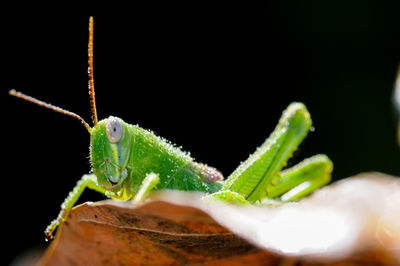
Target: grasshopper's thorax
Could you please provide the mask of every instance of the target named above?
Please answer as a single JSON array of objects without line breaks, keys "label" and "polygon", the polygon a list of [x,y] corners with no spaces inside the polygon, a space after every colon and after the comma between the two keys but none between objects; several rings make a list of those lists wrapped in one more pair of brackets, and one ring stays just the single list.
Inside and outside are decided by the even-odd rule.
[{"label": "grasshopper's thorax", "polygon": [[110,117],[101,121],[91,129],[90,156],[93,172],[97,176],[98,182],[102,187],[109,191],[118,192],[122,189],[128,176],[129,169],[127,169],[131,148],[132,137],[128,132],[129,125],[118,118],[110,116]]}]

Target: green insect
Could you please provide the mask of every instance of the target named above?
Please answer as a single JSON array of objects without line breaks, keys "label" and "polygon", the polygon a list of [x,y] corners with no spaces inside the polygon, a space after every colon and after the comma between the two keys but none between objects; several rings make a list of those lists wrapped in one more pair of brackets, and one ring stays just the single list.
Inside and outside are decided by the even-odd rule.
[{"label": "green insect", "polygon": [[92,174],[84,175],[70,193],[61,206],[61,210],[58,216],[45,230],[46,238],[51,239],[54,231],[62,222],[66,220],[71,209],[86,188],[90,188],[116,200],[132,200],[136,202],[143,201],[151,190],[173,189],[188,191],[198,191],[206,193],[203,199],[217,199],[226,202],[242,204],[255,204],[272,201],[277,202],[284,202],[293,201],[303,197],[329,182],[333,167],[332,163],[326,155],[317,155],[307,159],[291,168],[281,171],[293,152],[308,133],[312,123],[309,112],[302,103],[291,103],[284,112],[276,128],[264,143],[224,181],[223,177],[216,169],[194,161],[188,154],[152,133],[135,125],[131,125],[116,117],[110,117],[98,122],[94,93],[93,70],[93,18],[89,20],[89,86],[93,124],[93,128],[76,114],[15,91],[11,89],[10,94],[39,105],[73,117],[81,121],[90,134],[90,158],[92,169]]}]

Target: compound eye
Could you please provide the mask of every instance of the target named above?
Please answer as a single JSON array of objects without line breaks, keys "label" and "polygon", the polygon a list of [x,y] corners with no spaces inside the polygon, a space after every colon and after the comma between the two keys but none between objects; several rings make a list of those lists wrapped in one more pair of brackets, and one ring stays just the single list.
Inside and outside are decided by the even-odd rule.
[{"label": "compound eye", "polygon": [[117,118],[113,117],[112,117],[108,119],[106,125],[106,132],[108,140],[112,143],[116,143],[119,142],[123,134],[123,126],[121,120]]}]

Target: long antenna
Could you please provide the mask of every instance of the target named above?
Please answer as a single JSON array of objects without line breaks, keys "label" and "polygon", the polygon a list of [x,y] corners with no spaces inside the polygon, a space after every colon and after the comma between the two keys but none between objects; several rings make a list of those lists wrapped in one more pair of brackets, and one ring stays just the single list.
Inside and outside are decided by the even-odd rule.
[{"label": "long antenna", "polygon": [[98,124],[97,113],[95,99],[94,83],[93,72],[93,17],[90,17],[89,22],[89,31],[88,52],[88,68],[89,84],[88,82],[89,90],[90,100],[92,116],[92,119],[95,126]]},{"label": "long antenna", "polygon": [[88,123],[86,123],[84,119],[78,115],[72,112],[65,110],[61,108],[45,102],[39,100],[32,97],[16,91],[14,90],[10,90],[9,93],[11,95],[25,100],[54,111],[60,113],[73,117],[81,121],[81,122],[90,133],[91,129],[91,128]]}]

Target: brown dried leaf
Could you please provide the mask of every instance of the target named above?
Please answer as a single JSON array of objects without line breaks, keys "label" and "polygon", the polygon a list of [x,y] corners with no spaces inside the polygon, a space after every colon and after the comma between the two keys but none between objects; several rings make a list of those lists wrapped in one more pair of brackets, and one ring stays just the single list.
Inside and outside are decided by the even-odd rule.
[{"label": "brown dried leaf", "polygon": [[203,203],[195,196],[184,193],[166,192],[141,205],[135,205],[125,202],[105,201],[94,203],[86,203],[74,208],[68,220],[60,227],[55,239],[51,244],[41,261],[41,265],[121,265],[212,264],[241,265],[245,264],[260,265],[292,264],[307,265],[321,264],[332,265],[362,265],[366,264],[381,265],[393,265],[400,262],[400,180],[376,173],[349,178],[322,189],[308,198],[296,203],[286,204],[277,208],[243,207],[214,203]]}]

